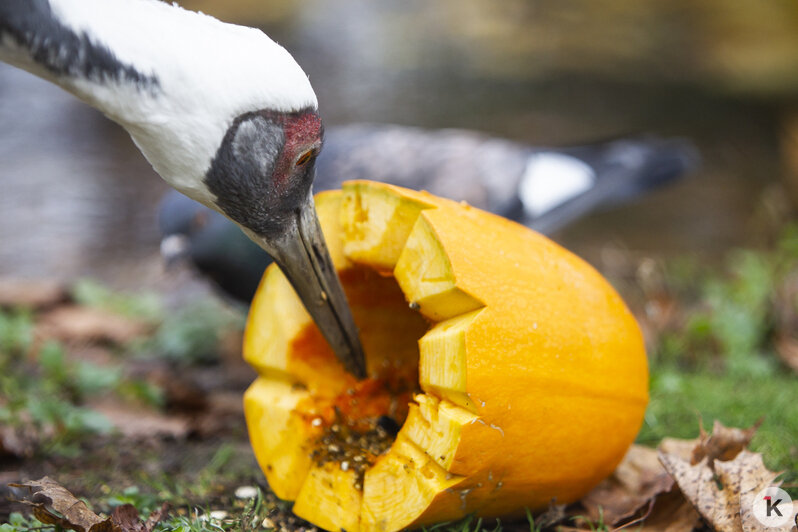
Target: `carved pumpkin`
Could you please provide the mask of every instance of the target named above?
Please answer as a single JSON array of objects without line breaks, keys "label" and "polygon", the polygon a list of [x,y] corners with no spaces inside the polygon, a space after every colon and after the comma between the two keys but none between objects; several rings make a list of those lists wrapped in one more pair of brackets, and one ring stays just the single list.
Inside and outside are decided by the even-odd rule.
[{"label": "carved pumpkin", "polygon": [[459,203],[389,185],[360,181],[345,184],[343,190],[317,195],[317,209],[326,238],[349,299],[367,355],[369,378],[359,383],[343,370],[278,268],[269,267],[250,309],[243,356],[261,375],[245,394],[246,418],[254,451],[272,489],[280,498],[295,501],[294,513],[325,529],[349,531],[396,530],[460,518],[472,513],[482,517],[501,516],[579,499],[614,469],[639,431],[648,398],[647,363],[639,327],[619,296],[591,266],[546,238],[513,222]]}]

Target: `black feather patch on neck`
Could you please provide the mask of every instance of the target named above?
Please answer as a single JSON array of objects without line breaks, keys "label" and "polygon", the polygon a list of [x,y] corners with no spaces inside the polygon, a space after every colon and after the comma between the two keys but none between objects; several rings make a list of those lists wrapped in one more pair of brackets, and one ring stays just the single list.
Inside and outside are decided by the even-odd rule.
[{"label": "black feather patch on neck", "polygon": [[273,186],[273,173],[285,143],[285,137],[281,119],[267,112],[259,113],[248,113],[237,117],[228,130],[205,176],[205,183],[216,198],[216,204],[226,215],[239,224],[261,234],[276,234],[292,214],[280,211],[278,198]]},{"label": "black feather patch on neck", "polygon": [[11,39],[19,46],[27,50],[35,62],[57,76],[83,77],[95,81],[111,80],[131,82],[141,87],[156,88],[159,84],[156,77],[143,74],[130,65],[121,62],[110,49],[101,43],[93,42],[85,32],[77,34],[59,21],[53,12],[48,0],[1,0],[0,5],[0,44],[3,40]]}]

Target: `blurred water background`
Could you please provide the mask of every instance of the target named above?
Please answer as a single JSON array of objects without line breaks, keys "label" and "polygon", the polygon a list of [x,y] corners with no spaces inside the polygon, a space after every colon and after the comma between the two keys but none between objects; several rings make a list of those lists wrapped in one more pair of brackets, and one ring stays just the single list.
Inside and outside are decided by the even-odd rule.
[{"label": "blurred water background", "polygon": [[[471,128],[522,142],[551,145],[576,144],[632,134],[646,133],[692,138],[701,150],[704,166],[687,180],[634,204],[595,214],[554,237],[604,270],[613,266],[614,251],[655,256],[697,254],[711,258],[734,246],[755,246],[772,236],[790,207],[792,176],[788,162],[798,153],[798,7],[794,0],[727,2],[719,0],[673,0],[641,3],[623,0],[596,3],[585,0],[463,0],[370,2],[366,0],[243,0],[233,1],[187,0],[179,3],[229,21],[260,27],[289,49],[311,78],[326,123],[381,122],[422,126]],[[72,278],[90,274],[121,288],[171,286],[158,258],[157,203],[166,188],[120,128],[59,89],[11,67],[0,65],[0,276]]]}]

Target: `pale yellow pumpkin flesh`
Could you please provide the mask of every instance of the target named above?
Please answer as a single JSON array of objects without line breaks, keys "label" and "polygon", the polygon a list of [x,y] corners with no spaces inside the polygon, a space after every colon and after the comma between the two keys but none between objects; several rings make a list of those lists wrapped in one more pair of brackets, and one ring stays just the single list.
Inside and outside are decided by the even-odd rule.
[{"label": "pale yellow pumpkin flesh", "polygon": [[[614,469],[639,430],[648,397],[646,359],[639,328],[620,298],[595,270],[551,241],[519,225],[478,210],[426,194],[371,182],[350,182],[340,191],[317,195],[317,208],[324,233],[360,329],[370,378],[358,383],[343,370],[278,268],[269,267],[251,307],[243,356],[261,375],[245,394],[245,412],[255,455],[277,496],[295,502],[294,513],[327,530],[397,530],[474,515],[487,517],[518,514],[526,510],[577,500]],[[388,416],[402,427],[395,438],[379,424]]]}]

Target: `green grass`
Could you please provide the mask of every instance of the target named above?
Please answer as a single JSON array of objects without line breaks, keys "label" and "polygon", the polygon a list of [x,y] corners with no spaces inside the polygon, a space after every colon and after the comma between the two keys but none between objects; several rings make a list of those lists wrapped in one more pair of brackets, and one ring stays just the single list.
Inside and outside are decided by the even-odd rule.
[{"label": "green grass", "polygon": [[583,529],[593,532],[610,532],[611,528],[604,521],[604,516],[603,509],[600,505],[598,508],[599,515],[597,520],[593,522],[590,518],[583,516],[576,516],[571,518],[574,523],[578,525]]},{"label": "green grass", "polygon": [[30,314],[22,310],[14,312],[0,312],[0,424],[22,430],[26,433],[48,434],[48,438],[40,438],[42,448],[50,452],[65,454],[76,452],[75,442],[85,435],[110,431],[110,423],[102,416],[79,405],[88,396],[111,387],[118,382],[119,374],[113,369],[105,373],[97,367],[87,363],[67,363],[61,346],[54,342],[48,342],[39,349],[36,363],[27,355],[32,345],[33,320]]},{"label": "green grass", "polygon": [[79,451],[79,443],[86,437],[111,432],[112,425],[104,416],[82,405],[90,398],[110,393],[123,398],[131,398],[153,404],[160,400],[159,391],[145,381],[124,378],[121,366],[112,364],[102,366],[81,360],[74,361],[68,360],[64,347],[56,341],[49,341],[40,346],[35,356],[31,354],[33,322],[31,315],[25,311],[7,312],[0,311],[0,424],[21,432],[29,441],[30,451],[46,454],[73,455]]},{"label": "green grass", "polygon": [[708,431],[716,419],[728,426],[749,427],[763,417],[763,422],[752,442],[751,449],[762,453],[766,465],[773,470],[786,472],[783,478],[789,484],[798,483],[798,375],[779,360],[774,341],[779,334],[798,338],[798,303],[795,286],[798,269],[798,231],[790,226],[771,250],[736,250],[729,253],[723,265],[713,268],[683,260],[666,275],[667,283],[683,314],[680,323],[661,336],[651,357],[651,399],[638,442],[654,446],[664,437],[696,438],[700,419]]},{"label": "green grass", "polygon": [[703,420],[706,429],[711,430],[713,420],[717,419],[727,426],[742,427],[751,426],[761,418],[765,418],[752,441],[752,450],[763,453],[765,464],[772,470],[786,470],[788,482],[798,481],[798,378],[791,374],[750,377],[704,372],[693,373],[676,371],[668,368],[654,368],[651,381],[651,400],[638,441],[648,445],[656,445],[663,437],[694,438],[698,436],[699,419]]},{"label": "green grass", "polygon": [[0,424],[12,427],[31,441],[29,447],[39,454],[73,455],[78,452],[80,442],[94,435],[108,433],[112,426],[105,417],[84,406],[88,400],[109,393],[120,399],[157,407],[164,403],[163,391],[145,380],[125,377],[125,358],[150,356],[168,359],[178,364],[212,363],[218,359],[220,347],[225,336],[231,332],[240,334],[243,329],[243,315],[212,298],[202,299],[174,312],[166,312],[162,300],[154,294],[133,295],[113,291],[92,280],[79,280],[71,289],[72,296],[79,305],[103,309],[108,312],[151,323],[155,328],[155,334],[108,348],[114,359],[109,363],[100,365],[70,357],[64,345],[53,341],[34,347],[34,331],[38,314],[25,308],[0,309]]},{"label": "green grass", "polygon": [[136,348],[140,351],[146,351],[174,361],[192,364],[199,363],[209,363],[219,359],[219,347],[225,334],[234,331],[238,334],[243,334],[244,322],[243,314],[213,299],[207,298],[194,303],[165,316],[154,336]]}]

